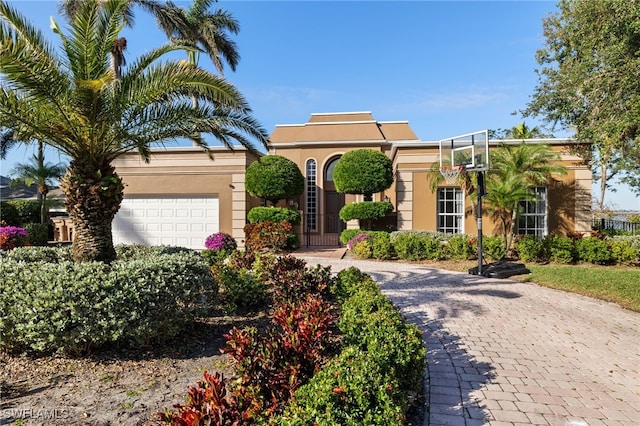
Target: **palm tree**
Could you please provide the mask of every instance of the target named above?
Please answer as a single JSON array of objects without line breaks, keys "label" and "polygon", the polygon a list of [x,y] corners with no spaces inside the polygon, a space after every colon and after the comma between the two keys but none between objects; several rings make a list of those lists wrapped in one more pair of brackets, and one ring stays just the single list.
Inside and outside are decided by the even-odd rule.
[{"label": "palm tree", "polygon": [[[148,162],[152,145],[191,136],[194,131],[211,134],[229,148],[236,142],[256,153],[252,139],[268,148],[267,133],[252,116],[246,100],[234,86],[216,75],[181,62],[166,60],[167,53],[186,48],[179,45],[168,45],[153,49],[122,70],[121,78],[117,78],[109,63],[109,56],[125,24],[130,3],[126,0],[86,0],[80,3],[69,23],[67,36],[53,20],[53,29],[61,38],[61,57],[56,56],[53,47],[31,23],[5,2],[0,1],[0,76],[4,82],[0,93],[0,115],[4,125],[13,129],[20,140],[40,140],[67,155],[71,160],[61,184],[67,210],[73,221],[75,233],[72,251],[75,261],[112,261],[115,257],[112,235],[112,221],[120,206],[123,194],[123,182],[115,172],[112,161],[123,153],[136,150]],[[201,105],[194,109],[190,101],[194,95]],[[204,150],[209,148],[199,137],[197,142]]]},{"label": "palm tree", "polygon": [[543,132],[543,130],[536,126],[532,128],[528,127],[523,121],[505,132],[506,138],[515,139],[520,139],[522,140],[540,138],[548,136]]},{"label": "palm tree", "polygon": [[44,153],[44,144],[39,141],[37,152],[28,163],[18,163],[11,172],[12,180],[12,185],[23,184],[30,187],[33,183],[37,183],[41,203],[40,208],[40,217],[41,223],[46,223],[46,207],[47,195],[49,191],[49,186],[53,184],[53,181],[59,179],[64,176],[66,169],[65,165],[45,162]]},{"label": "palm tree", "polygon": [[5,159],[8,152],[13,146],[19,142],[14,138],[14,133],[13,129],[5,129],[3,128],[0,132],[0,159]]},{"label": "palm tree", "polygon": [[515,235],[520,202],[531,200],[531,197],[516,198],[507,191],[511,186],[514,194],[522,195],[521,188],[546,184],[551,179],[553,174],[566,174],[566,168],[552,163],[560,158],[558,153],[552,151],[549,145],[543,144],[531,144],[523,143],[516,145],[502,143],[491,153],[491,168],[487,185],[487,194],[486,199],[490,210],[496,211],[501,210],[501,214],[509,213],[511,218],[508,222],[509,228],[503,228],[505,243],[505,250],[509,251],[513,235]]}]

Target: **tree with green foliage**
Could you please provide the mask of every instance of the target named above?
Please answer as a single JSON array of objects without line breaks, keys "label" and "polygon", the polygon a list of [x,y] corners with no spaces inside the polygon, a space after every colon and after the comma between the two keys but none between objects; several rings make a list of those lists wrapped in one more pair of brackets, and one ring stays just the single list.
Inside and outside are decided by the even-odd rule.
[{"label": "tree with green foliage", "polygon": [[[73,258],[77,261],[113,261],[116,257],[112,235],[112,221],[121,204],[124,186],[111,162],[123,153],[136,151],[148,162],[152,145],[192,136],[194,131],[210,134],[229,147],[236,142],[257,153],[253,139],[268,148],[267,133],[252,116],[249,106],[237,88],[220,77],[182,62],[168,59],[166,54],[186,48],[175,44],[151,49],[133,63],[126,66],[123,60],[110,61],[111,57],[121,55],[124,47],[119,36],[129,17],[130,2],[126,0],[99,1],[87,0],[78,3],[65,31],[52,19],[52,28],[60,38],[61,55],[57,56],[54,45],[45,40],[41,32],[9,4],[0,1],[0,77],[3,81],[3,89],[0,93],[0,115],[3,125],[14,130],[17,140],[40,140],[72,159],[61,183],[67,211],[74,222]],[[194,95],[201,105],[196,109],[189,102]],[[201,138],[196,141],[205,151],[209,148]]]},{"label": "tree with green foliage", "polygon": [[483,199],[486,203],[488,210],[492,216],[500,220],[505,246],[505,252],[509,251],[513,237],[517,231],[518,216],[521,202],[534,200],[531,190],[533,186],[545,185],[552,179],[552,175],[566,174],[566,168],[553,163],[559,159],[559,154],[551,150],[550,146],[545,144],[521,143],[517,145],[502,143],[491,152],[491,168],[486,181],[486,194]]},{"label": "tree with green foliage", "polygon": [[246,172],[245,187],[251,196],[268,200],[275,206],[281,199],[290,199],[298,196],[304,192],[304,177],[296,164],[292,161],[284,157],[277,155],[267,155],[254,162],[248,167]]},{"label": "tree with green foliage", "polygon": [[38,189],[40,196],[40,223],[46,223],[47,199],[47,195],[49,191],[49,187],[53,184],[55,180],[60,179],[66,173],[66,168],[63,164],[46,162],[44,156],[44,144],[38,141],[38,147],[37,152],[28,163],[18,163],[11,172],[12,180],[12,185],[22,184],[29,186],[36,182]]},{"label": "tree with green foliage", "polygon": [[388,156],[379,151],[368,149],[358,149],[344,154],[337,162],[334,170],[333,177],[336,188],[339,193],[354,194],[363,194],[365,201],[371,201],[374,193],[383,191],[391,186],[393,182],[393,168],[392,163]]},{"label": "tree with green foliage", "polygon": [[640,195],[640,77],[640,27],[638,18],[640,14],[640,0],[612,0],[604,1],[582,0],[559,0],[558,11],[543,20],[545,46],[537,52],[537,60],[541,67],[537,71],[539,79],[531,100],[524,112],[528,116],[541,116],[548,122],[575,131],[577,140],[592,143],[592,148],[581,154],[590,162],[594,171],[594,177],[600,181],[599,208],[604,209],[605,194],[615,176],[629,185]]}]

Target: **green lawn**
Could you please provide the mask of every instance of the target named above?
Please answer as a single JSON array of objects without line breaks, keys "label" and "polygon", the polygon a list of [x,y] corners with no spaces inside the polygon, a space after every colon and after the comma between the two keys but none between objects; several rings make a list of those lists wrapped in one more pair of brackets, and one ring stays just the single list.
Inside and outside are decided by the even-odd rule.
[{"label": "green lawn", "polygon": [[533,265],[527,264],[527,268],[531,270],[531,275],[522,276],[523,280],[528,282],[537,283],[543,286],[567,291],[592,297],[616,303],[625,308],[640,312],[640,269],[608,267],[597,267],[577,265]]}]

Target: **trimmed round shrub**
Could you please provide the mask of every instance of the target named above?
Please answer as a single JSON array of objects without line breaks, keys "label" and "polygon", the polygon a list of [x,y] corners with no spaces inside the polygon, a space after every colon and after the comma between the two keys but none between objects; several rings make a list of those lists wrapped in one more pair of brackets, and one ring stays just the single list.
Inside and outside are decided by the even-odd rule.
[{"label": "trimmed round shrub", "polygon": [[251,224],[266,222],[287,222],[294,226],[300,224],[301,220],[301,215],[299,211],[287,208],[279,207],[254,207],[248,213],[247,218]]},{"label": "trimmed round shrub", "polygon": [[359,220],[361,225],[366,224],[366,230],[370,228],[371,221],[382,218],[388,214],[393,210],[393,204],[384,201],[380,202],[374,202],[368,201],[364,202],[350,203],[343,206],[339,212],[339,218],[345,222],[356,219]]},{"label": "trimmed round shrub", "polygon": [[297,197],[304,192],[304,177],[296,164],[292,161],[284,157],[277,155],[267,155],[254,162],[247,168],[245,186],[250,195],[270,201],[273,205],[277,204],[279,200]]},{"label": "trimmed round shrub", "polygon": [[390,187],[393,182],[393,168],[391,160],[382,152],[370,149],[358,149],[344,154],[337,162],[334,170],[333,177],[336,188],[338,192],[351,194],[364,194],[366,199],[371,197],[372,194],[382,191]]},{"label": "trimmed round shrub", "polygon": [[[95,262],[76,263],[63,261],[53,263],[37,262],[28,264],[5,257],[0,265],[0,310],[3,314],[0,320],[0,350],[16,351],[83,353],[107,344],[125,344],[146,345],[175,336],[191,321],[206,308],[203,304],[217,288],[208,266],[202,257],[193,251],[180,253],[152,255],[144,258],[127,261],[118,260],[110,264]],[[40,248],[40,253],[51,253]]]}]

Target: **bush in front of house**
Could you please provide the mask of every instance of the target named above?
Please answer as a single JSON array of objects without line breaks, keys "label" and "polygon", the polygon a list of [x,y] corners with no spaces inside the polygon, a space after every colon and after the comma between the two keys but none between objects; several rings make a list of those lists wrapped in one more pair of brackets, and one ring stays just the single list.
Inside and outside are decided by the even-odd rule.
[{"label": "bush in front of house", "polygon": [[[0,349],[12,351],[32,351],[38,353],[63,352],[74,354],[84,353],[109,343],[145,345],[177,335],[189,321],[202,312],[203,303],[217,287],[204,259],[198,253],[182,251],[171,254],[160,254],[127,261],[118,260],[110,264],[95,262],[76,263],[65,260],[47,263],[37,261],[28,264],[4,256],[0,266],[0,310],[3,314],[0,320]],[[51,259],[50,252],[41,247],[40,253]]]},{"label": "bush in front of house", "polygon": [[267,155],[250,164],[246,171],[245,187],[251,196],[268,200],[275,206],[280,199],[288,199],[296,197],[303,193],[304,189],[304,177],[296,164],[292,161],[284,157],[277,155]]},{"label": "bush in front of house", "polygon": [[[17,220],[16,226],[23,226],[28,223],[40,223],[41,204],[39,201],[33,200],[10,200],[5,202],[9,204],[15,209],[16,218],[14,219],[10,216],[11,220]],[[3,217],[3,219],[9,223],[9,221]]]},{"label": "bush in front of house", "polygon": [[9,259],[16,262],[23,262],[27,263],[40,262],[55,263],[72,261],[71,248],[70,246],[62,247],[47,247],[29,246],[16,248],[10,251],[0,253],[0,256],[5,259]]},{"label": "bush in front of house", "polygon": [[467,260],[472,258],[477,255],[476,251],[478,246],[474,245],[478,238],[460,234],[455,234],[449,238],[444,248],[445,252],[445,257],[458,260]]},{"label": "bush in front of house", "polygon": [[609,242],[611,251],[614,258],[618,264],[631,265],[636,265],[640,264],[640,235],[638,236],[617,236],[612,238]]},{"label": "bush in front of house", "polygon": [[581,261],[590,263],[603,265],[611,263],[614,259],[608,243],[605,239],[594,237],[579,238],[575,243],[575,249],[578,261]]},{"label": "bush in front of house", "polygon": [[496,261],[502,259],[506,254],[504,244],[504,240],[502,236],[484,236],[482,240],[483,246],[483,255],[487,256],[490,259]]},{"label": "bush in front of house", "polygon": [[234,314],[245,314],[249,312],[254,312],[265,306],[268,300],[267,288],[264,283],[248,271],[243,269],[234,269],[226,265],[215,265],[212,270],[219,289],[219,295],[220,305],[224,313],[229,315]]},{"label": "bush in front of house", "polygon": [[566,236],[552,236],[544,237],[543,244],[543,251],[545,258],[553,262],[565,264],[569,264],[575,262],[576,258],[575,241],[574,239]]},{"label": "bush in front of house", "polygon": [[277,252],[284,250],[286,248],[293,248],[297,243],[296,235],[292,231],[292,225],[288,222],[260,222],[262,223],[250,224],[245,225],[244,230],[246,237],[245,242],[245,246],[248,251],[256,252],[265,250]]},{"label": "bush in front of house", "polygon": [[426,233],[410,232],[404,232],[400,233],[392,233],[390,240],[399,259],[414,261],[429,259],[434,260],[438,260],[444,258],[444,247],[441,241]]},{"label": "bush in front of house", "polygon": [[47,246],[48,242],[48,224],[38,223],[28,223],[24,225],[24,227],[27,233],[29,243],[34,246]]},{"label": "bush in front of house", "polygon": [[379,202],[369,201],[365,202],[357,202],[346,204],[340,209],[339,214],[340,219],[345,222],[352,220],[358,220],[361,228],[367,229],[371,229],[371,222],[384,217],[393,210],[393,205],[389,202],[383,201]]},{"label": "bush in front of house", "polygon": [[247,217],[250,223],[254,224],[264,222],[287,222],[294,226],[300,224],[301,220],[301,215],[299,211],[283,207],[253,207],[248,213]]}]

